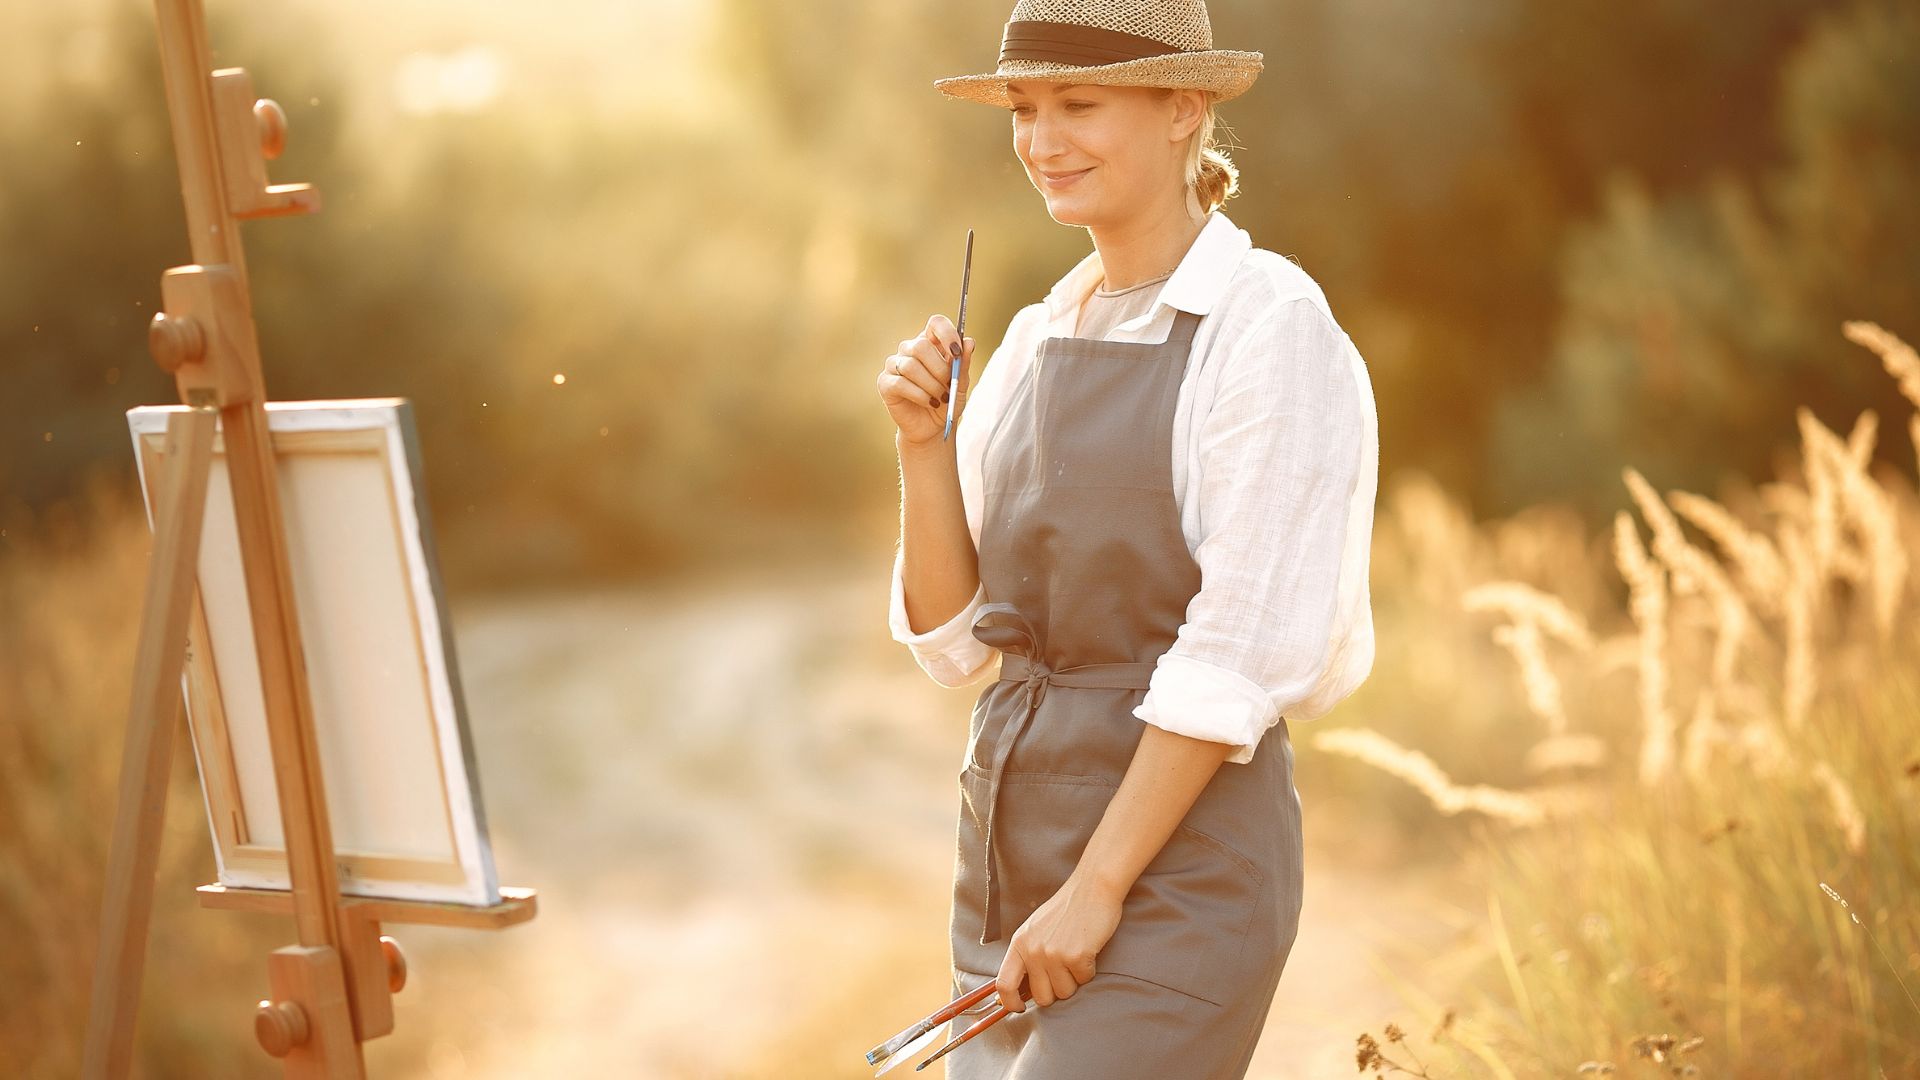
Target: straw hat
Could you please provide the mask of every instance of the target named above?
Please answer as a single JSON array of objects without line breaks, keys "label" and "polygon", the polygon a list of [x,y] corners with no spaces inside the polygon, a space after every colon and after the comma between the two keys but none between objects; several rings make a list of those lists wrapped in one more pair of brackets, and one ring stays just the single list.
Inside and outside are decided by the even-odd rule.
[{"label": "straw hat", "polygon": [[1036,79],[1092,84],[1191,88],[1213,91],[1222,102],[1247,91],[1263,66],[1262,53],[1213,49],[1211,27],[1204,0],[1018,0],[1004,31],[998,65],[994,72],[935,80],[934,87],[951,97],[1010,108],[1006,82]]}]

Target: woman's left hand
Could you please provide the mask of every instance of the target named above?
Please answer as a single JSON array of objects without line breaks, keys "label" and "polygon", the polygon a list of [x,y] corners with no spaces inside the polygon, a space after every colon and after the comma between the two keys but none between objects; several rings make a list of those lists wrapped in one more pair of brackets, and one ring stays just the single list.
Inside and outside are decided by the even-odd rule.
[{"label": "woman's left hand", "polygon": [[1011,1012],[1022,1012],[1026,1008],[1019,989],[1024,976],[1035,1003],[1043,1007],[1070,996],[1095,975],[1095,959],[1113,935],[1121,918],[1124,895],[1095,885],[1077,871],[1015,931],[997,978],[1000,999]]}]

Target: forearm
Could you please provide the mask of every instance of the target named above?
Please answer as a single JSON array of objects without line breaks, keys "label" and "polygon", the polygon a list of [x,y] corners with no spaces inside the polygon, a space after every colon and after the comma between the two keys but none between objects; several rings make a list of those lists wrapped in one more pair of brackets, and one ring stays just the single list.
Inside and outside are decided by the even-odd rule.
[{"label": "forearm", "polygon": [[918,634],[947,622],[971,600],[979,586],[977,554],[965,516],[957,475],[953,440],[942,440],[922,445],[903,441],[896,433],[902,484],[901,556],[904,600],[911,631]]},{"label": "forearm", "polygon": [[1123,897],[1162,848],[1234,747],[1227,743],[1198,739],[1171,732],[1152,724],[1143,724],[1144,732],[1125,775],[1073,872],[1090,886],[1117,898]]}]

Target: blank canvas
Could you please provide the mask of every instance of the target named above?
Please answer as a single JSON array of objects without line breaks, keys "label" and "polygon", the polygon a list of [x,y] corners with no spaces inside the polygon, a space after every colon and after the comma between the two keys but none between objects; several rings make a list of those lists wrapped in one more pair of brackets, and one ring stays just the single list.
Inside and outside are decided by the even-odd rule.
[{"label": "blank canvas", "polygon": [[[418,447],[406,401],[380,399],[278,403],[267,405],[298,617],[342,893],[477,904],[498,903],[497,887],[420,476]],[[222,884],[242,887],[290,889],[274,774],[223,445],[216,437],[185,678],[189,718]],[[181,406],[148,406],[128,412],[150,514],[161,470],[167,417]]]}]

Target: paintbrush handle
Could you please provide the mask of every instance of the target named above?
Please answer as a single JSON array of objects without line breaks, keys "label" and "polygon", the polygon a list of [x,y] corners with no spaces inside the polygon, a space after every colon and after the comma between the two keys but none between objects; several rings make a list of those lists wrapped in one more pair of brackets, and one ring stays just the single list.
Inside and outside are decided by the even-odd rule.
[{"label": "paintbrush handle", "polygon": [[945,1045],[925,1060],[915,1066],[915,1071],[920,1071],[1010,1014],[1004,1003],[996,1006],[959,1036]]},{"label": "paintbrush handle", "polygon": [[950,1020],[969,1009],[992,994],[997,987],[997,982],[990,980],[979,987],[962,995],[925,1019],[922,1023],[935,1024]]},{"label": "paintbrush handle", "polygon": [[958,997],[949,1003],[904,1029],[899,1034],[868,1053],[870,1062],[890,1046],[907,1042],[967,1011],[990,995],[997,986],[997,982],[989,981],[981,986]]},{"label": "paintbrush handle", "polygon": [[965,329],[968,294],[970,290],[970,273],[973,244],[973,230],[969,227],[963,269],[963,281],[956,328],[959,343],[953,355],[948,394],[948,407],[945,427],[942,436],[943,440],[948,439],[952,433],[959,396],[960,367],[964,353]]}]

